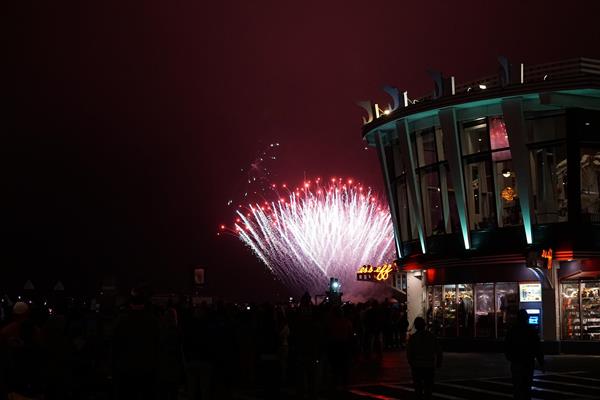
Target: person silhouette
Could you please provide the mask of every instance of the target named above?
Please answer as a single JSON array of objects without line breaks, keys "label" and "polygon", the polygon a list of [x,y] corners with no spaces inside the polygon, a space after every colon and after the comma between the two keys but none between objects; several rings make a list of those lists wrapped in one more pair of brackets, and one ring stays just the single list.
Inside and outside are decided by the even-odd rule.
[{"label": "person silhouette", "polygon": [[515,399],[523,400],[527,400],[531,399],[531,388],[533,380],[533,375],[536,358],[543,371],[544,369],[544,357],[538,333],[536,329],[528,324],[528,315],[526,310],[523,309],[519,311],[516,323],[508,332],[505,343],[505,355],[511,365],[511,370],[513,385]]},{"label": "person silhouette", "polygon": [[418,399],[431,399],[434,382],[434,373],[435,367],[441,367],[442,359],[442,353],[441,348],[434,334],[426,330],[426,325],[425,320],[421,317],[416,317],[413,324],[416,332],[410,336],[407,346],[407,357],[411,370],[416,397]]}]

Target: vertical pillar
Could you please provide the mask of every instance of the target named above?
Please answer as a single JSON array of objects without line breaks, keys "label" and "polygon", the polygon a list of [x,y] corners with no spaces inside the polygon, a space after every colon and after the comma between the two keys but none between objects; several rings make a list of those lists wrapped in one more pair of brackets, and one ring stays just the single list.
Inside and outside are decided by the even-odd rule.
[{"label": "vertical pillar", "polygon": [[[424,304],[425,282],[424,284],[425,277],[422,271],[409,271],[407,274],[407,318],[411,327],[416,317],[424,317]],[[419,276],[416,274],[422,274]]]},{"label": "vertical pillar", "polygon": [[426,238],[424,230],[423,221],[422,217],[423,213],[419,182],[418,183],[415,170],[416,168],[416,156],[413,152],[413,148],[410,141],[409,132],[406,120],[402,119],[396,123],[400,145],[403,150],[401,153],[405,165],[407,170],[406,174],[407,180],[407,186],[411,190],[407,192],[412,198],[413,208],[409,209],[411,213],[411,220],[415,222],[418,231],[422,252],[424,255],[426,252]]},{"label": "vertical pillar", "polygon": [[392,187],[392,182],[395,177],[390,175],[393,171],[390,171],[388,159],[385,149],[383,138],[383,133],[380,131],[376,131],[375,138],[379,158],[384,177],[384,181],[386,188],[386,194],[388,201],[392,221],[395,244],[397,254],[397,258],[402,258],[402,245],[400,233],[398,226],[399,223],[398,218],[398,212],[397,196],[394,196],[394,191]]},{"label": "vertical pillar", "polygon": [[533,209],[533,201],[531,179],[531,175],[529,165],[529,152],[527,146],[527,135],[523,111],[522,98],[510,98],[508,99],[503,99],[501,105],[508,136],[513,163],[516,174],[516,182],[519,201],[520,205],[527,244],[532,244],[533,240],[532,225],[534,220]]},{"label": "vertical pillar", "polygon": [[468,222],[468,217],[466,201],[464,173],[462,159],[459,133],[457,129],[457,124],[455,110],[453,108],[440,110],[438,114],[447,151],[446,158],[447,158],[454,190],[463,240],[465,249],[471,249],[470,232]]}]

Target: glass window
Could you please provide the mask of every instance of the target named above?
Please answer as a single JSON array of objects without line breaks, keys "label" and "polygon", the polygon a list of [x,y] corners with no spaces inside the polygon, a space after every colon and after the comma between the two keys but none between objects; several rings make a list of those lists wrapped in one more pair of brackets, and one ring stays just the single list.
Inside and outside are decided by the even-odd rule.
[{"label": "glass window", "polygon": [[575,282],[573,283],[565,283],[561,285],[561,339],[580,339],[581,328],[580,313],[579,282]]},{"label": "glass window", "polygon": [[441,234],[445,233],[442,202],[441,197],[441,191],[438,172],[436,167],[436,169],[421,170],[421,186],[420,184],[423,206],[424,222],[427,236]]},{"label": "glass window", "polygon": [[448,201],[450,221],[450,226],[446,233],[456,232],[460,232],[460,220],[459,220],[457,204],[452,180],[448,165],[446,164],[442,166],[442,187],[443,189],[444,179],[446,179],[447,191],[442,191],[442,195],[443,194],[447,193],[448,197]]},{"label": "glass window", "polygon": [[416,133],[416,146],[417,152],[418,166],[423,166],[432,164],[437,162],[435,138],[433,130],[425,130]]},{"label": "glass window", "polygon": [[583,282],[581,285],[581,308],[582,328],[581,339],[586,340],[600,340],[600,281],[594,282]]},{"label": "glass window", "polygon": [[567,163],[565,146],[563,145],[549,147],[532,150],[530,156],[533,191],[536,218],[538,224],[561,222],[568,220],[567,207]]},{"label": "glass window", "polygon": [[494,284],[492,283],[475,284],[475,311],[476,337],[495,337],[494,326]]},{"label": "glass window", "polygon": [[566,136],[566,124],[564,115],[556,115],[554,116],[548,116],[527,120],[526,123],[528,134],[528,139],[529,143],[535,143],[555,140],[564,139]]},{"label": "glass window", "polygon": [[452,284],[453,285],[443,285],[443,328],[444,336],[448,337],[457,336],[457,302],[456,285]]},{"label": "glass window", "polygon": [[435,130],[435,134],[437,151],[437,155],[438,161],[442,161],[446,160],[445,155],[445,143],[443,139],[443,133],[440,127],[436,127]]},{"label": "glass window", "polygon": [[495,164],[496,203],[498,208],[497,212],[499,216],[498,223],[500,227],[507,226],[522,225],[521,213],[516,184],[515,172],[512,166],[512,160],[510,160],[493,163]]},{"label": "glass window", "polygon": [[509,146],[508,134],[504,122],[502,118],[495,117],[489,119],[490,143],[492,151],[492,161],[499,161],[508,160],[512,158]]},{"label": "glass window", "polygon": [[495,202],[493,190],[493,174],[491,162],[488,160],[483,160],[469,163],[465,167],[465,175],[470,229],[477,230],[493,227],[497,224],[496,217]]},{"label": "glass window", "polygon": [[518,288],[516,283],[496,283],[496,311],[497,333],[497,338],[505,337],[509,327],[516,321],[518,310]]},{"label": "glass window", "polygon": [[438,336],[442,335],[443,320],[442,303],[442,287],[437,285],[435,286],[429,286],[428,289],[429,304],[428,315],[428,322],[429,322],[431,331]]},{"label": "glass window", "polygon": [[483,119],[468,123],[463,126],[462,139],[462,149],[463,155],[468,155],[482,152],[490,150],[489,140],[486,119],[482,118]]},{"label": "glass window", "polygon": [[473,295],[473,284],[458,284],[458,296],[457,319],[459,332],[459,336],[473,336],[474,333],[473,328],[473,319],[474,317],[473,312],[474,308]]},{"label": "glass window", "polygon": [[406,172],[404,166],[402,157],[399,145],[395,143],[392,147],[393,151],[394,173],[394,177],[398,177]]},{"label": "glass window", "polygon": [[412,230],[410,226],[410,219],[407,192],[406,175],[402,175],[397,179],[396,188],[396,193],[398,204],[398,222],[401,236],[402,240],[410,240],[416,238],[412,236]]},{"label": "glass window", "polygon": [[600,223],[600,149],[582,148],[581,151],[580,168],[581,186],[581,210],[584,222]]}]

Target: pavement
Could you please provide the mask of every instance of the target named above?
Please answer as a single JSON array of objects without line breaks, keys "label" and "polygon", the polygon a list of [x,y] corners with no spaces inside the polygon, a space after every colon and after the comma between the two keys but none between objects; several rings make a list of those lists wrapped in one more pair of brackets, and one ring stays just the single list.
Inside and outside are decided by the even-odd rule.
[{"label": "pavement", "polygon": [[[434,399],[459,400],[485,399],[490,400],[512,398],[512,386],[510,376],[510,367],[503,354],[491,353],[445,353],[443,366],[436,371],[436,383],[434,389]],[[412,388],[410,371],[404,350],[392,350],[384,353],[382,359],[358,360],[352,364],[351,383],[348,389],[331,395],[325,384],[321,384],[321,390],[316,399],[383,400],[414,399],[414,392]],[[576,355],[552,355],[546,357],[545,372],[536,370],[533,389],[534,399],[552,400],[569,399],[600,399],[600,356]],[[279,399],[297,399],[292,387],[282,390]],[[252,400],[264,398],[255,393],[239,394],[235,397],[241,400]]]}]

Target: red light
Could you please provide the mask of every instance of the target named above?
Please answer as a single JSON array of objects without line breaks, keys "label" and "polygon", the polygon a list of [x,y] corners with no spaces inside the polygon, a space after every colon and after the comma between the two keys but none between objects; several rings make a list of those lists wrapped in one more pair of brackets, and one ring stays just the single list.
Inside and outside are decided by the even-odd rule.
[{"label": "red light", "polygon": [[220,227],[223,231],[226,227],[225,225],[221,225]]}]

